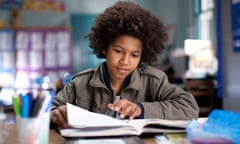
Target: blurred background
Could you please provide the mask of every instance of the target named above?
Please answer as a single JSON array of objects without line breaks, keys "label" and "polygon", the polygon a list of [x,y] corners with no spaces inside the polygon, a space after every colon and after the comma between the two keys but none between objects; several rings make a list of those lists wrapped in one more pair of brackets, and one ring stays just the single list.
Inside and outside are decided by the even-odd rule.
[{"label": "blurred background", "polygon": [[[104,59],[98,59],[93,55],[88,47],[88,40],[84,38],[88,33],[93,22],[96,16],[107,8],[119,0],[14,0],[0,0],[0,85],[1,87],[0,100],[3,106],[11,106],[12,100],[12,96],[16,88],[30,88],[39,84],[46,83],[57,91],[61,89],[70,80],[72,75],[89,68],[95,68]],[[156,16],[161,19],[167,29],[169,38],[164,51],[159,57],[159,61],[152,65],[166,72],[170,82],[179,86],[191,92],[195,97],[201,108],[201,115],[205,116],[213,109],[217,108],[236,111],[240,111],[240,106],[237,104],[240,99],[240,77],[236,75],[240,72],[239,62],[240,56],[240,13],[239,15],[240,4],[240,0],[153,0],[149,1],[143,0],[128,0],[138,4],[149,10]]]}]

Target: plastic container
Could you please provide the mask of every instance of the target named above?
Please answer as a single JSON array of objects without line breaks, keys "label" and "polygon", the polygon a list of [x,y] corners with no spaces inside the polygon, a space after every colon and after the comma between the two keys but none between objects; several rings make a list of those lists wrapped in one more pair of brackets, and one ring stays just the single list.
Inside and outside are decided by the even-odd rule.
[{"label": "plastic container", "polygon": [[240,144],[240,122],[239,124],[240,118],[240,113],[236,112],[229,111],[216,109],[209,114],[207,119],[206,120],[202,122],[195,120],[192,121],[189,125],[187,129],[187,134],[188,138],[192,144]]},{"label": "plastic container", "polygon": [[198,122],[194,120],[192,122],[187,129],[187,136],[191,144],[234,144],[234,142],[229,138],[223,135],[218,134],[210,132],[204,130],[203,127],[204,124]]}]

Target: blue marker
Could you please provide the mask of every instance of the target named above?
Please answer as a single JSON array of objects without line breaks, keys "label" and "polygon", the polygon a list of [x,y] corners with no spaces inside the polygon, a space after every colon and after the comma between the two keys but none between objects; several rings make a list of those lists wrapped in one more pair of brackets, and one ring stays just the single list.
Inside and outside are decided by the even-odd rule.
[{"label": "blue marker", "polygon": [[23,95],[24,94],[20,95],[20,97],[22,101],[22,108],[21,113],[22,117],[26,118],[29,117],[30,105],[29,96],[27,94]]}]

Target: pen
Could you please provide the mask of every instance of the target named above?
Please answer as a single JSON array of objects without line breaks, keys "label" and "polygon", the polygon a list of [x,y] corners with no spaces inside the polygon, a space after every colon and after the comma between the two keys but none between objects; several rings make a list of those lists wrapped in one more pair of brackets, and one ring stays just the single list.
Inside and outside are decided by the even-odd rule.
[{"label": "pen", "polygon": [[30,92],[26,93],[27,97],[28,95],[29,103],[29,114],[30,112],[33,107],[33,99],[34,101],[33,94]]},{"label": "pen", "polygon": [[20,100],[18,95],[14,95],[13,98],[13,104],[16,116],[20,116],[21,114],[20,101]]},{"label": "pen", "polygon": [[22,101],[22,112],[21,110],[22,114],[22,118],[23,117],[27,118],[29,115],[29,110],[30,112],[29,105],[30,107],[29,98],[27,94],[23,95],[20,95],[20,97]]},{"label": "pen", "polygon": [[38,96],[32,100],[32,107],[30,113],[30,117],[33,117],[35,115],[36,109],[36,102],[38,98]]},{"label": "pen", "polygon": [[31,117],[34,117],[38,115],[39,111],[44,100],[44,97],[42,96],[37,96],[33,101],[33,107],[31,111]]}]

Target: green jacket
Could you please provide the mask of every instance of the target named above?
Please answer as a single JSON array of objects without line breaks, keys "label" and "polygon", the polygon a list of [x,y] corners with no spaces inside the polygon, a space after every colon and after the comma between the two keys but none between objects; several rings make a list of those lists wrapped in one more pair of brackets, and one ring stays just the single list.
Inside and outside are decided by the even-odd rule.
[{"label": "green jacket", "polygon": [[[147,65],[142,66],[137,68],[132,74],[131,79],[129,85],[120,92],[120,96],[133,102],[142,104],[144,108],[144,118],[152,118],[173,119],[190,120],[198,117],[199,109],[197,104],[193,96],[189,93],[176,86],[171,84],[168,82],[166,74],[161,71],[157,69]],[[110,90],[107,87],[104,81],[103,72],[103,63],[96,69],[92,69],[81,72],[74,76],[71,82],[64,87],[55,97],[53,104],[52,109],[56,108],[57,106],[64,105],[68,102],[68,103],[72,103],[93,112],[102,113],[107,113],[107,105],[113,101],[113,97]]]}]

